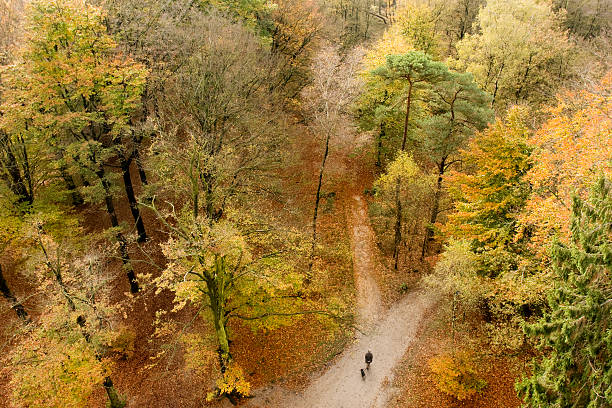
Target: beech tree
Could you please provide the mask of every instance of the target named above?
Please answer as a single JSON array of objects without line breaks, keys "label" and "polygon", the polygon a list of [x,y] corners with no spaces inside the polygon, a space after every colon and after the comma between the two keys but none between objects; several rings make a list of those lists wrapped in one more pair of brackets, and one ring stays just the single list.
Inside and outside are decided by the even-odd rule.
[{"label": "beech tree", "polygon": [[543,259],[547,259],[547,243],[556,235],[559,240],[566,242],[570,236],[568,223],[571,211],[571,194],[585,196],[589,188],[601,174],[612,178],[612,171],[609,160],[612,155],[612,121],[610,117],[612,110],[611,93],[612,71],[592,90],[570,91],[560,93],[556,104],[547,110],[548,117],[545,123],[534,133],[529,142],[534,147],[533,158],[534,165],[527,174],[527,179],[532,186],[533,191],[520,218],[521,227],[530,237],[531,245]]},{"label": "beech tree", "polygon": [[[122,141],[131,134],[129,123],[131,117],[139,108],[146,72],[141,66],[128,59],[119,60],[113,53],[115,45],[102,23],[102,14],[100,10],[79,0],[52,2],[40,1],[32,5],[26,44],[22,56],[23,62],[14,68],[25,78],[25,87],[19,88],[12,106],[22,103],[24,125],[38,129],[45,137],[45,143],[49,144],[85,178],[97,181],[88,191],[96,191],[104,200],[115,234],[130,283],[131,292],[137,292],[138,286],[134,272],[131,266],[125,237],[121,231],[113,203],[112,178],[106,168],[107,162],[117,155],[121,161],[127,159]],[[141,241],[147,237],[129,182],[125,186]],[[124,179],[129,178],[129,169],[124,169]]]},{"label": "beech tree", "polygon": [[[0,183],[0,251],[4,256],[3,263],[12,258],[18,258],[23,246],[21,240],[21,230],[23,226],[23,219],[21,214],[10,199],[10,196]],[[0,264],[0,293],[21,320],[25,323],[29,323],[30,319],[28,314],[20,300],[12,290],[5,277],[2,264]]]},{"label": "beech tree", "polygon": [[29,244],[28,258],[25,272],[45,295],[41,312],[33,329],[29,331],[11,354],[12,367],[10,383],[12,391],[12,400],[17,406],[46,407],[85,407],[96,387],[104,386],[111,408],[123,408],[125,404],[115,390],[111,376],[112,367],[111,354],[115,341],[122,331],[111,323],[120,306],[118,302],[111,302],[108,292],[108,283],[113,277],[108,271],[106,253],[94,247],[76,220],[67,214],[55,211],[41,216],[28,217],[24,238]]},{"label": "beech tree", "polygon": [[537,336],[544,354],[543,358],[533,362],[533,375],[517,384],[517,388],[529,406],[538,407],[572,406],[591,407],[604,407],[612,405],[612,356],[610,324],[612,317],[612,283],[610,277],[612,266],[612,199],[609,180],[601,178],[594,187],[587,201],[577,196],[573,198],[571,227],[572,237],[570,244],[563,244],[556,240],[551,251],[555,281],[555,287],[549,297],[550,311],[536,324],[527,326],[526,331],[532,336]]},{"label": "beech tree", "polygon": [[219,220],[208,219],[204,214],[195,215],[189,207],[180,212],[158,210],[153,202],[151,206],[165,226],[170,238],[161,248],[169,263],[154,281],[158,293],[165,288],[174,293],[175,311],[188,307],[196,308],[196,315],[212,326],[218,353],[221,375],[217,390],[208,397],[227,396],[233,401],[249,394],[249,386],[240,367],[232,360],[228,323],[232,319],[237,319],[247,323],[253,330],[264,328],[269,329],[291,324],[302,315],[316,313],[327,317],[332,314],[317,306],[316,302],[308,300],[302,292],[303,276],[296,267],[306,252],[299,234],[291,231],[275,231],[274,227],[244,216],[232,211]]},{"label": "beech tree", "polygon": [[240,26],[218,16],[212,16],[200,25],[206,39],[177,72],[168,79],[165,97],[159,102],[160,112],[157,127],[158,132],[152,144],[148,165],[159,181],[150,186],[158,192],[168,191],[174,196],[188,201],[195,218],[202,214],[212,221],[219,221],[233,201],[242,199],[247,192],[264,194],[268,173],[280,163],[279,143],[284,139],[284,114],[272,105],[267,87],[267,76],[260,74],[272,68],[273,61],[268,53],[262,49],[256,37]]},{"label": "beech tree", "polygon": [[498,275],[517,267],[517,246],[523,242],[514,240],[518,235],[518,215],[524,206],[530,189],[524,177],[531,166],[530,153],[531,149],[527,143],[529,131],[525,123],[527,111],[519,107],[509,110],[506,120],[498,120],[472,140],[463,154],[464,171],[452,173],[449,179],[451,197],[455,199],[455,210],[448,215],[448,219],[443,228],[446,234],[455,238],[469,240],[475,250],[487,252],[497,249],[508,255],[513,254],[509,257],[498,253],[491,252],[492,262],[501,262],[500,267],[491,266],[490,274]]}]

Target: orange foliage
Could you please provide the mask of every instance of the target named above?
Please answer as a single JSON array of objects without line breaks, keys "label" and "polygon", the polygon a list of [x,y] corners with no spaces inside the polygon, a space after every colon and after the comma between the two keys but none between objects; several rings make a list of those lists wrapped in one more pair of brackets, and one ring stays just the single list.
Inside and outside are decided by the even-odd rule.
[{"label": "orange foliage", "polygon": [[556,234],[563,239],[569,239],[569,232],[572,192],[583,196],[600,175],[612,176],[612,72],[611,70],[593,90],[577,92],[566,92],[558,96],[557,105],[548,109],[550,116],[548,120],[535,134],[529,142],[536,148],[533,153],[534,165],[526,176],[533,188],[533,193],[529,199],[520,221],[524,232],[528,228],[533,229],[534,233],[532,244],[542,255],[550,238]]},{"label": "orange foliage", "polygon": [[488,384],[483,380],[477,377],[477,373],[471,357],[468,353],[462,352],[453,355],[446,354],[435,357],[429,361],[429,365],[432,372],[432,378],[439,390],[460,400],[469,399],[479,392]]}]

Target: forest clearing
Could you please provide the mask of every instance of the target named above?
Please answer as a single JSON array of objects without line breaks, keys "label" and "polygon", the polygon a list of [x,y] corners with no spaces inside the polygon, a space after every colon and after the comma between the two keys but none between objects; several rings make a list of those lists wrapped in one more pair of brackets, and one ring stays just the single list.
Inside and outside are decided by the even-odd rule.
[{"label": "forest clearing", "polygon": [[421,407],[611,407],[612,399],[612,2],[601,0],[0,0],[0,408],[186,408],[239,406],[264,408]]}]

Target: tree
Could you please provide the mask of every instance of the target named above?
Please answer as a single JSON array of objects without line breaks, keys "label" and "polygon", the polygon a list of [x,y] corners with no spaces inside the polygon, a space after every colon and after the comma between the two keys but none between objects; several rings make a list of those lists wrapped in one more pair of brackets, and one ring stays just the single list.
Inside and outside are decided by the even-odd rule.
[{"label": "tree", "polygon": [[549,3],[530,0],[491,0],[479,11],[473,34],[468,35],[457,44],[459,68],[473,73],[479,85],[493,96],[492,104],[502,111],[511,103],[525,102],[532,103],[542,103],[553,97],[559,83],[564,81],[571,75],[572,57],[573,50],[565,32],[560,27],[561,22],[559,16],[552,11]]},{"label": "tree", "polygon": [[328,157],[331,137],[341,131],[341,127],[348,127],[347,120],[348,107],[352,104],[361,86],[357,73],[360,67],[363,54],[362,49],[356,48],[345,55],[341,55],[336,47],[328,46],[320,51],[313,65],[313,83],[308,87],[304,89],[303,96],[306,114],[310,122],[311,129],[316,135],[324,140],[324,151],[319,172],[312,222],[312,241],[310,269],[314,259],[317,235],[317,220],[326,161]]},{"label": "tree", "polygon": [[186,203],[193,212],[196,219],[201,214],[213,221],[219,221],[234,201],[244,198],[246,193],[264,194],[267,176],[280,162],[279,145],[284,137],[284,113],[273,105],[274,96],[269,93],[267,87],[274,61],[261,46],[258,39],[239,25],[218,16],[209,16],[200,26],[207,39],[166,82],[164,98],[159,101],[158,133],[152,144],[148,165],[158,181],[149,187],[158,193],[166,192]]},{"label": "tree", "polygon": [[276,2],[277,6],[271,14],[272,21],[270,53],[275,57],[277,66],[274,72],[275,78],[271,79],[270,89],[292,98],[297,97],[300,91],[311,82],[311,65],[318,43],[317,39],[323,28],[323,17],[316,2],[312,0],[281,0]]},{"label": "tree", "polygon": [[[527,109],[516,107],[509,111],[506,120],[498,120],[474,138],[463,153],[464,170],[453,173],[449,180],[451,196],[456,200],[454,211],[448,215],[448,219],[443,229],[449,236],[470,241],[474,249],[488,251],[498,248],[512,252],[516,242],[518,225],[517,221],[518,215],[525,205],[529,192],[529,185],[524,177],[532,164],[530,156],[531,149],[527,143],[529,131],[525,123],[527,116]],[[494,274],[500,274],[502,270],[490,270]]]},{"label": "tree", "polygon": [[571,235],[568,226],[571,210],[571,195],[576,194],[585,197],[590,185],[594,183],[601,174],[612,177],[610,162],[612,155],[612,121],[610,117],[612,110],[611,94],[612,71],[592,90],[574,91],[566,91],[558,95],[557,104],[547,110],[548,118],[545,122],[530,139],[530,144],[534,146],[533,159],[534,164],[526,176],[533,189],[520,220],[522,229],[529,237],[532,246],[542,259],[547,259],[547,244],[556,234],[561,241],[566,242]]},{"label": "tree", "polygon": [[28,314],[23,305],[17,299],[8,286],[3,274],[2,270],[2,266],[0,264],[0,292],[6,300],[10,303],[11,307],[15,312],[19,318],[25,322],[28,322],[29,320]]},{"label": "tree", "polygon": [[[411,250],[417,236],[421,238],[422,222],[426,211],[423,207],[423,203],[429,194],[433,183],[430,177],[423,173],[411,155],[404,151],[399,151],[396,158],[388,164],[384,172],[375,182],[373,188],[377,199],[374,204],[380,207],[381,212],[385,219],[396,219],[397,204],[398,198],[397,189],[400,185],[399,198],[402,212],[400,216],[402,243],[407,245]],[[389,228],[383,229],[390,232]],[[412,238],[408,242],[408,237]]]},{"label": "tree", "polygon": [[446,54],[450,56],[456,56],[456,43],[462,40],[467,35],[472,34],[474,22],[481,7],[485,4],[485,0],[439,0],[432,2],[433,14],[437,16],[436,21],[437,30],[440,32],[440,36],[448,42]]},{"label": "tree", "polygon": [[426,4],[407,4],[397,12],[393,28],[399,31],[400,35],[405,38],[415,51],[420,51],[435,58],[438,57],[440,51],[439,46],[439,38],[436,29],[436,19],[435,12]]},{"label": "tree", "polygon": [[21,24],[20,24],[23,14],[24,2],[21,0],[15,0],[10,2],[3,2],[0,6],[0,66],[2,66],[11,60],[13,50],[21,35]]},{"label": "tree", "polygon": [[452,165],[461,161],[457,155],[459,149],[463,148],[474,132],[482,130],[493,117],[493,112],[488,108],[490,97],[478,87],[471,74],[450,71],[446,80],[435,83],[426,99],[430,114],[420,121],[419,126],[424,137],[421,143],[421,148],[427,160],[433,163],[437,170],[437,182],[432,205],[431,214],[422,247],[421,257],[425,256],[429,242],[433,237],[434,233],[433,228],[441,211],[440,202],[442,195],[442,186],[444,175]]},{"label": "tree", "polygon": [[14,54],[20,38],[23,34],[22,29],[23,11],[24,5],[22,1],[17,0],[0,4],[0,181],[6,184],[12,193],[17,199],[17,204],[24,210],[33,203],[37,181],[35,167],[45,162],[42,157],[32,158],[36,156],[32,150],[31,140],[22,132],[15,135],[8,133],[5,116],[7,112],[3,103],[10,88],[7,83],[13,82],[15,78],[11,78],[11,71],[8,67],[14,60]]},{"label": "tree", "polygon": [[31,278],[45,295],[40,314],[33,329],[27,333],[11,354],[12,367],[10,384],[12,391],[12,400],[17,405],[36,407],[86,407],[96,387],[103,386],[106,390],[111,408],[123,408],[126,404],[117,396],[111,377],[112,366],[111,349],[121,330],[111,323],[121,306],[117,301],[110,301],[108,282],[114,278],[108,271],[107,253],[94,247],[76,220],[68,214],[57,211],[28,218],[24,238],[29,247],[25,273]]},{"label": "tree", "polygon": [[186,207],[180,214],[172,211],[161,212],[157,209],[154,200],[151,206],[167,229],[170,239],[161,247],[169,263],[159,277],[153,279],[158,292],[167,289],[174,293],[175,311],[191,306],[195,307],[196,315],[212,326],[222,375],[215,396],[227,396],[233,401],[247,395],[249,387],[239,366],[234,363],[231,352],[228,322],[232,319],[240,320],[250,325],[252,329],[277,327],[291,324],[302,315],[316,313],[327,317],[332,314],[316,307],[316,302],[308,300],[303,293],[303,276],[294,268],[305,253],[299,235],[291,231],[278,231],[271,225],[245,218],[243,210],[240,219],[235,212],[226,213],[224,219],[215,221],[208,219],[202,214],[195,217],[192,210]]},{"label": "tree", "polygon": [[612,405],[612,343],[610,325],[612,318],[612,283],[610,277],[612,266],[612,202],[609,179],[601,178],[594,187],[588,200],[583,200],[577,196],[573,198],[571,227],[572,239],[568,245],[555,241],[551,253],[556,281],[555,287],[549,297],[550,311],[536,324],[527,326],[526,331],[532,336],[537,336],[545,353],[542,359],[533,363],[533,375],[516,385],[519,392],[530,406],[546,407],[561,406],[604,407]]},{"label": "tree", "polygon": [[[8,199],[9,194],[2,194],[2,199],[0,199],[0,252],[4,255],[5,259],[9,257],[11,252],[17,252],[21,247],[20,236],[20,232],[23,225],[23,220],[20,213],[15,208],[15,204]],[[18,299],[7,282],[3,273],[2,265],[0,263],[0,292],[20,319],[27,324],[30,320],[28,314],[23,305]],[[4,193],[3,192],[0,186],[0,193]]]},{"label": "tree", "polygon": [[[395,83],[402,90],[399,94],[400,101],[395,102],[398,104],[405,99],[406,108],[405,110],[402,143],[400,150],[405,152],[410,120],[410,113],[413,102],[413,93],[429,86],[434,83],[442,81],[446,79],[448,74],[448,69],[443,63],[434,61],[428,56],[422,52],[418,51],[414,51],[409,53],[401,55],[388,55],[386,64],[373,70],[372,74],[382,77],[387,81]],[[395,262],[395,269],[398,269],[399,250],[402,239],[402,212],[400,196],[400,186],[398,182],[396,189],[396,205],[397,209],[396,214],[394,248],[393,255]]]},{"label": "tree", "polygon": [[564,26],[572,33],[588,39],[595,37],[611,28],[612,10],[610,3],[604,0],[554,0],[553,5],[554,9],[564,11]]},{"label": "tree", "polygon": [[[34,3],[29,17],[31,22],[21,63],[14,69],[26,79],[25,85],[10,103],[16,107],[22,100],[21,117],[26,119],[24,125],[36,128],[45,136],[44,142],[54,147],[64,160],[69,160],[83,177],[96,182],[89,191],[95,191],[104,199],[107,211],[118,242],[132,292],[138,291],[138,285],[130,262],[126,240],[120,229],[113,202],[112,178],[105,167],[110,159],[117,156],[121,162],[128,159],[123,141],[131,135],[129,121],[138,109],[147,71],[129,59],[120,60],[114,53],[115,43],[106,32],[101,11],[78,0],[66,0],[52,3],[44,1]],[[126,182],[126,189],[141,241],[147,237],[134,197]],[[124,179],[129,178],[129,167],[127,174],[124,167]]]}]

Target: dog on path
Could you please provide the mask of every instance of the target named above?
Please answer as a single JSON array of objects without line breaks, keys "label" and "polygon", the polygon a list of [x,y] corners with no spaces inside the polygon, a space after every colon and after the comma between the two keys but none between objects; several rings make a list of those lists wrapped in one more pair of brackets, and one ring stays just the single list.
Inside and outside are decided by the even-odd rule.
[{"label": "dog on path", "polygon": [[366,380],[365,379],[366,374],[363,368],[360,369],[362,380]]}]

